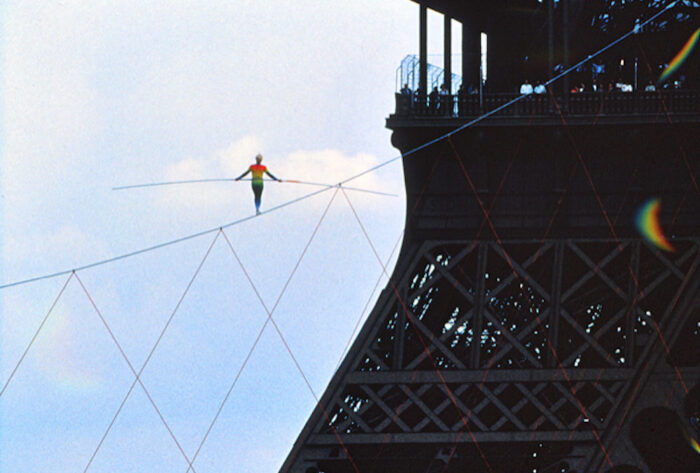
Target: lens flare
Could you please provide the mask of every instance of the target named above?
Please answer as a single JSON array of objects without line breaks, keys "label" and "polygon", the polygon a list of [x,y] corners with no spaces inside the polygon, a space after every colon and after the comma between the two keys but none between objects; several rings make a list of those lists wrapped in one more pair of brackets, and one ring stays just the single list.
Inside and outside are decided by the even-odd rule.
[{"label": "lens flare", "polygon": [[661,74],[658,80],[658,84],[659,84],[667,80],[670,76],[674,74],[679,67],[684,63],[694,48],[700,38],[700,28],[698,28],[690,37],[681,50],[676,55]]},{"label": "lens flare", "polygon": [[700,445],[696,439],[691,435],[690,430],[685,427],[684,426],[683,431],[685,436],[689,443],[691,447],[696,453],[700,454]]},{"label": "lens flare", "polygon": [[102,360],[93,353],[86,351],[83,346],[86,341],[70,314],[58,309],[51,320],[47,325],[42,335],[42,342],[37,348],[36,362],[38,370],[43,373],[47,380],[65,392],[72,392],[76,393],[93,391],[102,387],[99,364]]},{"label": "lens flare", "polygon": [[661,229],[658,218],[660,207],[660,200],[655,198],[650,200],[641,207],[637,214],[636,221],[636,225],[640,233],[650,242],[659,248],[671,252],[675,251],[674,247],[671,245],[664,235]]}]

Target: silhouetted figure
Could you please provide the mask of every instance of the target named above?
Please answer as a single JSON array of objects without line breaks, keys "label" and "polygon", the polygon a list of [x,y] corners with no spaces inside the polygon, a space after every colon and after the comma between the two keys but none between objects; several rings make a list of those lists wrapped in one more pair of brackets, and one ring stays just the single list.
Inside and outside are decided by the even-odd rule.
[{"label": "silhouetted figure", "polygon": [[256,211],[256,215],[260,214],[261,197],[263,190],[263,175],[266,174],[275,181],[281,182],[281,179],[279,179],[270,173],[265,166],[261,164],[262,160],[262,154],[257,154],[255,158],[256,164],[251,165],[248,170],[235,179],[237,181],[241,179],[251,172],[252,174],[252,178],[251,183],[253,192]]},{"label": "silhouetted figure", "polygon": [[443,83],[440,88],[439,95],[439,114],[444,115],[452,115],[452,98],[450,92],[445,84]]},{"label": "silhouetted figure", "polygon": [[426,110],[426,97],[422,85],[419,84],[419,86],[414,92],[414,110],[416,110],[418,114],[425,114]]},{"label": "silhouetted figure", "polygon": [[463,82],[459,88],[457,93],[458,99],[458,115],[461,117],[467,115],[467,99],[468,91],[465,87]]},{"label": "silhouetted figure", "polygon": [[429,99],[429,111],[431,115],[435,115],[437,113],[437,109],[439,97],[439,93],[436,85],[433,90],[430,93],[428,97]]}]

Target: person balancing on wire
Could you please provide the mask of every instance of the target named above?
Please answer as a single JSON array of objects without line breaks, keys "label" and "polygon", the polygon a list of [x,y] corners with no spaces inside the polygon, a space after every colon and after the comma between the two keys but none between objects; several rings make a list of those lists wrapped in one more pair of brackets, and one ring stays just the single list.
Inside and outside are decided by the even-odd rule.
[{"label": "person balancing on wire", "polygon": [[267,174],[269,177],[278,182],[282,182],[282,181],[269,172],[265,166],[261,164],[262,160],[262,154],[257,154],[255,158],[256,164],[251,165],[246,171],[235,179],[237,182],[248,174],[252,172],[252,178],[251,182],[254,195],[256,211],[256,215],[261,214],[260,210],[261,198],[263,190],[263,174]]}]

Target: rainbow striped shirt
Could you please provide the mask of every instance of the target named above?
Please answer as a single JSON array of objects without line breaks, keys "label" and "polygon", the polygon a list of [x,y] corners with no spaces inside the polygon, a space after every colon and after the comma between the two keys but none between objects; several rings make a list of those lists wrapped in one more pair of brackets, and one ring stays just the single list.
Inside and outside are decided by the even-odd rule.
[{"label": "rainbow striped shirt", "polygon": [[263,180],[263,174],[268,171],[267,170],[266,166],[262,165],[254,164],[249,167],[249,170],[252,174],[252,180],[257,182]]}]

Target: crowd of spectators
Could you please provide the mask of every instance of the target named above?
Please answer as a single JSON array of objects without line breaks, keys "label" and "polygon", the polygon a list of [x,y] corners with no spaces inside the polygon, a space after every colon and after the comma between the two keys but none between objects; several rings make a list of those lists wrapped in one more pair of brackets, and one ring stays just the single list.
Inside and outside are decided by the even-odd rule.
[{"label": "crowd of spectators", "polygon": [[[633,85],[620,79],[613,81],[608,81],[607,84],[599,84],[595,78],[588,84],[582,82],[575,84],[569,89],[569,93],[574,94],[588,92],[610,92],[633,93],[635,89]],[[547,87],[539,80],[534,87],[526,78],[521,85],[519,91],[520,95],[541,94],[547,94]],[[659,87],[664,89],[681,89],[683,86],[683,77],[671,82],[666,82]],[[638,91],[649,92],[655,92],[657,88],[653,81],[649,80],[644,86],[638,86]]]},{"label": "crowd of spectators", "polygon": [[[419,115],[439,115],[450,116],[454,115],[465,116],[471,114],[475,105],[479,105],[480,99],[471,98],[479,94],[479,89],[472,84],[460,84],[457,94],[453,95],[447,85],[443,83],[439,88],[435,86],[427,93],[420,85],[413,91],[406,82],[400,90],[401,102],[405,113],[415,113]],[[602,92],[611,93],[630,93],[635,92],[635,86],[621,79],[611,80],[601,84],[594,78],[588,83],[582,82],[576,83],[568,89],[569,94],[592,93]],[[542,104],[549,87],[542,80],[532,83],[527,79],[520,85],[519,94],[542,98],[535,101]],[[656,92],[658,87],[665,89],[678,89],[683,88],[684,77],[680,75],[680,78],[657,86],[651,79],[642,85],[638,85],[636,91],[647,93]],[[552,87],[560,92],[561,82]]]},{"label": "crowd of spectators", "polygon": [[[439,115],[452,115],[455,111],[455,102],[459,106],[465,102],[467,96],[476,94],[479,92],[471,85],[466,86],[461,84],[457,93],[456,101],[446,84],[443,83],[440,88],[435,85],[425,98],[422,88],[419,86],[414,92],[409,88],[408,84],[404,84],[400,91],[401,96],[410,109],[420,114]],[[459,108],[463,111],[463,105]]]}]

